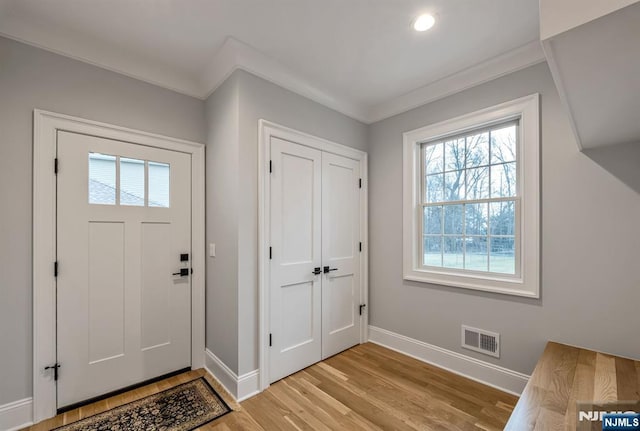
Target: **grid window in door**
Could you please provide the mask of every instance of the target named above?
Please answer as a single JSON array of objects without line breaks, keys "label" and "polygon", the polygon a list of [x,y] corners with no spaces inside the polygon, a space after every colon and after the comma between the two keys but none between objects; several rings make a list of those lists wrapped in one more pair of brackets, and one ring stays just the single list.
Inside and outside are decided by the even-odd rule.
[{"label": "grid window in door", "polygon": [[170,208],[170,165],[166,163],[122,157],[97,153],[89,153],[89,183],[88,187],[89,193],[88,199],[90,204],[137,206],[143,206],[161,208]]}]

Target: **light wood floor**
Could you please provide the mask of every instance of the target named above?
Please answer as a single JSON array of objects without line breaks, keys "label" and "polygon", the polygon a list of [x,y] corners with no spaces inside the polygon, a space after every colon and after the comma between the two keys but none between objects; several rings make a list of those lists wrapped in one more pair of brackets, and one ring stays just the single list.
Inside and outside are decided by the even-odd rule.
[{"label": "light wood floor", "polygon": [[191,371],[139,389],[65,413],[29,428],[34,431],[48,430],[158,392],[204,375],[235,411],[202,427],[206,431],[252,430],[502,430],[517,401],[516,397],[445,371],[371,343],[367,343],[348,350],[275,383],[266,391],[239,404],[235,403],[216,381],[202,370]]}]

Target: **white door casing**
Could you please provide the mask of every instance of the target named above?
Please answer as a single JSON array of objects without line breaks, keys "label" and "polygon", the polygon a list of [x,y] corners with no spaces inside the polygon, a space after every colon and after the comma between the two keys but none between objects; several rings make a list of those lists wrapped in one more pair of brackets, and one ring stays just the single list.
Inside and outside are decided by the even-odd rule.
[{"label": "white door casing", "polygon": [[[59,372],[57,408],[85,400],[190,366],[191,298],[190,276],[171,275],[189,263],[180,261],[180,253],[191,254],[191,154],[149,147],[58,130],[58,162],[64,168],[58,175],[58,217],[57,338],[58,362],[63,365]],[[97,154],[118,157],[108,165],[116,179],[115,187],[98,182],[89,175],[89,154]],[[149,162],[166,164],[169,183],[168,207],[159,207],[148,192],[157,187]],[[113,204],[90,203],[90,181],[99,193],[114,196]],[[125,192],[126,187],[141,187],[142,200],[127,203],[133,196]],[[134,175],[125,175],[123,166],[128,165],[139,168]]]},{"label": "white door casing", "polygon": [[[358,312],[360,304],[366,304],[367,298],[367,185],[367,158],[364,152],[303,133],[263,120],[259,120],[259,231],[259,339],[260,347],[259,364],[260,390],[266,389],[271,382],[331,355],[360,342],[366,342],[368,335],[368,316],[365,308],[361,317]],[[287,364],[289,371],[271,375],[277,367],[272,364],[280,359],[277,343],[280,336],[277,329],[273,332],[273,312],[281,313],[271,307],[273,303],[269,287],[273,280],[275,272],[280,271],[275,243],[275,226],[272,222],[273,212],[272,180],[277,181],[278,162],[273,159],[272,142],[281,147],[285,141],[290,148],[305,148],[319,151],[326,167],[321,168],[321,220],[325,217],[342,216],[348,213],[358,217],[351,222],[338,223],[333,234],[343,233],[350,238],[346,240],[359,255],[353,256],[352,251],[345,251],[344,242],[336,241],[333,249],[324,250],[324,229],[330,234],[332,229],[323,228],[322,251],[331,257],[326,263],[320,262],[305,269],[309,274],[307,280],[313,280],[317,284],[313,270],[319,267],[322,273],[317,276],[322,284],[334,284],[334,295],[320,293],[324,301],[336,301],[342,310],[331,313],[316,305],[313,310],[334,319],[333,327],[320,321],[321,331],[327,330],[327,336],[321,337],[321,350],[313,350],[314,360],[309,358],[295,366]],[[332,186],[341,187],[353,180],[350,175],[356,176],[359,170],[360,177],[345,190],[338,190],[333,199],[333,205],[351,198],[350,209],[340,211],[331,207],[331,199],[324,195],[324,190],[330,190]],[[325,274],[322,267],[339,261],[344,269]],[[328,169],[326,184],[324,178],[323,169]],[[347,294],[349,281],[354,290]],[[323,201],[327,199],[328,206],[325,210]],[[327,353],[323,354],[323,347]]]},{"label": "white door casing", "polygon": [[271,382],[280,379],[318,361],[321,353],[321,276],[313,271],[321,265],[321,184],[322,152],[273,137],[271,144],[272,175],[271,182],[271,218],[272,222],[271,237],[271,272],[270,295],[271,305],[270,340],[272,356],[270,375]]},{"label": "white door casing", "polygon": [[[57,196],[54,164],[58,131],[65,131],[100,137],[137,144],[152,148],[159,148],[191,154],[191,241],[192,247],[191,266],[193,270],[191,277],[191,367],[203,368],[205,355],[204,324],[204,263],[205,258],[204,229],[204,144],[197,143],[56,113],[34,109],[33,205],[34,209],[33,234],[33,422],[38,422],[56,415],[56,386],[53,370],[44,368],[56,363],[56,279],[54,275],[54,262],[56,258],[56,212]],[[64,166],[60,164],[60,172],[64,171]]]},{"label": "white door casing", "polygon": [[322,359],[332,356],[358,343],[360,339],[360,328],[362,319],[360,315],[361,294],[360,210],[359,194],[360,168],[358,161],[334,154],[324,152],[322,156],[322,268],[329,267],[329,272],[323,273],[322,290]]}]

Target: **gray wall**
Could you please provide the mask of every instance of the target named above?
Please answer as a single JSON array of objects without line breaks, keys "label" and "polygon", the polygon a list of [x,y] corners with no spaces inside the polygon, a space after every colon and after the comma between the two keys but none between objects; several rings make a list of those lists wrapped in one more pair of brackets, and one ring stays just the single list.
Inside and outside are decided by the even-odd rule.
[{"label": "gray wall", "polygon": [[0,200],[2,206],[0,213],[0,343],[0,405],[31,396],[32,392],[32,279],[31,275],[32,253],[32,128],[33,109],[38,108],[200,142],[205,142],[206,132],[204,113],[204,102],[89,65],[0,37]]},{"label": "gray wall", "polygon": [[244,71],[237,71],[239,83],[240,109],[240,180],[241,188],[239,208],[239,277],[238,281],[239,295],[239,375],[258,369],[258,289],[257,285],[258,253],[258,178],[257,174],[258,160],[258,119],[264,119],[342,144],[363,150],[367,149],[367,129],[366,125]]},{"label": "gray wall", "polygon": [[206,162],[206,226],[207,248],[209,243],[216,243],[216,258],[207,257],[206,298],[206,347],[237,373],[238,353],[238,206],[239,197],[238,188],[238,162],[239,158],[238,143],[239,128],[238,83],[237,75],[232,75],[206,101],[206,116],[208,127]]},{"label": "gray wall", "polygon": [[[370,319],[372,325],[525,373],[531,372],[548,339],[636,358],[640,358],[640,274],[637,270],[640,240],[640,178],[637,174],[640,160],[640,148],[587,155],[579,152],[547,66],[543,63],[373,124],[369,133]],[[528,300],[504,295],[476,292],[457,288],[402,281],[402,133],[417,128],[537,92],[541,94],[542,162],[542,294],[541,300]],[[502,358],[495,359],[460,348],[460,327],[461,323],[502,333]]]}]

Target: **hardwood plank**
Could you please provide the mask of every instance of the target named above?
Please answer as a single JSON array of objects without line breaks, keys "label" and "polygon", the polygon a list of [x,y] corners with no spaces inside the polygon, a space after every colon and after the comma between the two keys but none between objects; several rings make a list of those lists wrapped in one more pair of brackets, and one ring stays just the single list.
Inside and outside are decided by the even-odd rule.
[{"label": "hardwood plank", "polygon": [[640,400],[640,362],[556,343],[549,341],[523,393],[506,425],[505,429],[514,431],[527,430],[575,430],[578,413],[577,408],[579,402],[610,402],[632,400]]},{"label": "hardwood plank", "polygon": [[[367,343],[348,350],[275,383],[267,390],[241,403],[237,403],[214,378],[203,370],[194,370],[57,416],[26,429],[30,431],[47,431],[57,427],[178,385],[202,376],[208,381],[234,411],[202,427],[205,431],[251,430],[260,431],[283,430],[339,430],[362,431],[403,430],[493,431],[502,429],[517,400],[515,397],[374,344]],[[622,364],[627,370],[630,364]]]}]

